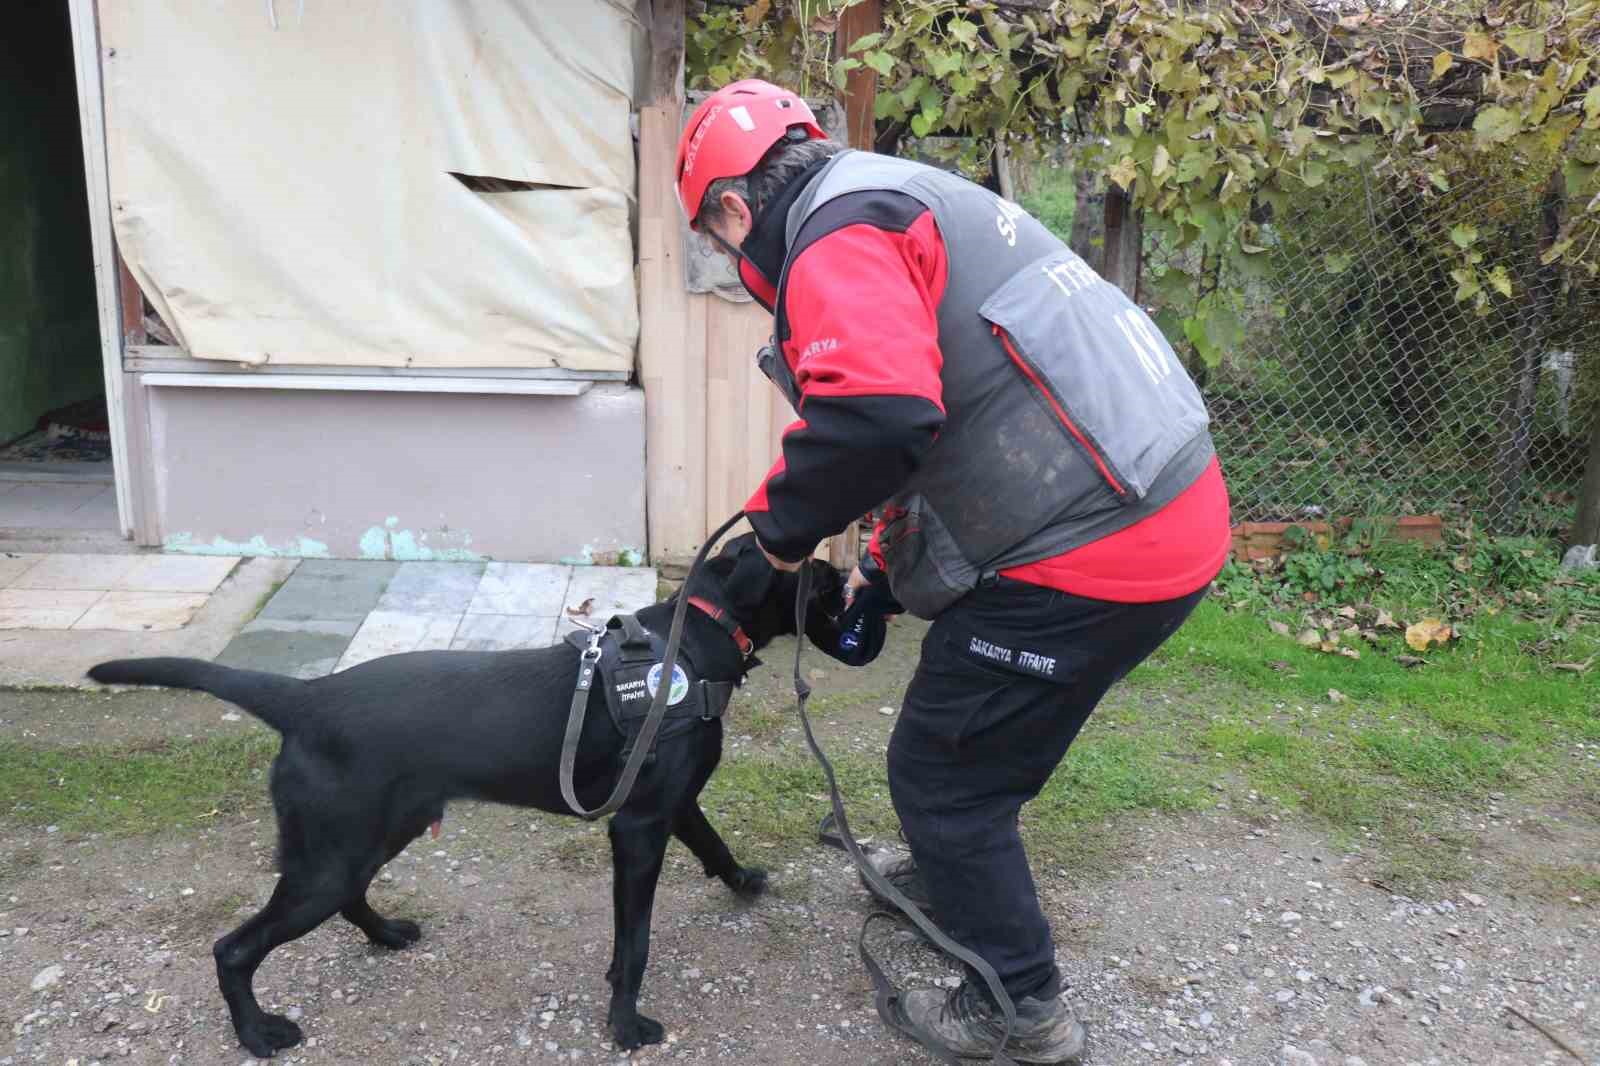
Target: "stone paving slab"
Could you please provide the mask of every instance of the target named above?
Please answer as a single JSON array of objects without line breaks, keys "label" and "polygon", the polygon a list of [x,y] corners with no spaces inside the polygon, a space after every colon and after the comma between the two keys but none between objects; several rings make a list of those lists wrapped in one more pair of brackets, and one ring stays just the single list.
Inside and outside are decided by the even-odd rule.
[{"label": "stone paving slab", "polygon": [[354,620],[306,621],[267,619],[257,618],[242,629],[217,658],[216,662],[237,668],[284,673],[306,680],[332,673],[362,623]]},{"label": "stone paving slab", "polygon": [[596,618],[636,610],[655,601],[656,573],[648,568],[584,567],[518,563],[340,562],[307,560],[252,623],[243,629],[219,660],[227,664],[313,678],[385,655],[418,650],[503,650],[544,647],[555,643],[565,630],[563,609],[592,599],[591,612]]},{"label": "stone paving slab", "polygon": [[[416,651],[449,649],[465,613],[421,613],[378,609],[369,614],[335,667],[341,671],[382,656]],[[444,584],[448,587],[452,579],[446,577]]]},{"label": "stone paving slab", "polygon": [[71,627],[76,630],[111,630],[131,632],[174,630],[184,627],[206,603],[208,596],[204,593],[175,593],[114,590],[106,593]]},{"label": "stone paving slab", "polygon": [[467,609],[467,614],[500,615],[532,615],[554,619],[561,611],[568,586],[572,579],[573,567],[557,565],[513,563],[489,563]]},{"label": "stone paving slab", "polygon": [[481,563],[406,562],[402,564],[380,598],[376,610],[416,614],[462,614],[467,611],[484,576],[486,565]]},{"label": "stone paving slab", "polygon": [[0,589],[0,630],[69,630],[105,594],[103,590],[11,589]]},{"label": "stone paving slab", "polygon": [[44,556],[33,554],[0,553],[0,589],[6,588],[39,562]]},{"label": "stone paving slab", "polygon": [[282,620],[324,621],[337,620],[362,620],[373,610],[401,565],[395,562],[328,560],[304,560],[296,570],[292,579],[284,585],[261,612],[260,617]]},{"label": "stone paving slab", "polygon": [[558,623],[554,617],[468,613],[462,620],[450,645],[451,650],[497,651],[548,646],[556,642]]},{"label": "stone paving slab", "polygon": [[118,587],[118,582],[133,572],[142,561],[141,556],[129,555],[60,554],[44,556],[31,567],[11,581],[10,587],[24,589],[59,590],[98,590],[102,592]]},{"label": "stone paving slab", "polygon": [[573,567],[572,579],[567,591],[564,606],[578,608],[588,600],[593,600],[589,615],[597,621],[603,621],[615,614],[635,611],[656,601],[657,576],[653,568],[594,567]]}]

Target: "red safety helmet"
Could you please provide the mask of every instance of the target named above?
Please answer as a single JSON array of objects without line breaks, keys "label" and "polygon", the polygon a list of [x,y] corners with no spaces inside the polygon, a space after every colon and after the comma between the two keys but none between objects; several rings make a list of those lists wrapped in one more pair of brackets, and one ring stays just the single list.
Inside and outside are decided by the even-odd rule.
[{"label": "red safety helmet", "polygon": [[773,145],[785,137],[791,127],[802,126],[809,140],[827,137],[804,100],[797,94],[756,78],[732,83],[713,93],[697,108],[679,140],[675,172],[676,188],[680,203],[693,228],[705,193],[714,180],[747,175]]}]

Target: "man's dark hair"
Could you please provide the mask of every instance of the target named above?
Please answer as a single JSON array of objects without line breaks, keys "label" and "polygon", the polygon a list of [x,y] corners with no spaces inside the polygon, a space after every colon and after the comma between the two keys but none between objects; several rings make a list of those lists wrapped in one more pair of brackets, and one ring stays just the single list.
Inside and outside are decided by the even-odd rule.
[{"label": "man's dark hair", "polygon": [[817,162],[830,158],[844,150],[846,146],[830,139],[823,138],[799,141],[779,140],[748,175],[714,180],[704,193],[696,224],[703,228],[713,221],[720,221],[724,214],[720,199],[724,192],[731,191],[741,196],[757,214],[797,176]]}]

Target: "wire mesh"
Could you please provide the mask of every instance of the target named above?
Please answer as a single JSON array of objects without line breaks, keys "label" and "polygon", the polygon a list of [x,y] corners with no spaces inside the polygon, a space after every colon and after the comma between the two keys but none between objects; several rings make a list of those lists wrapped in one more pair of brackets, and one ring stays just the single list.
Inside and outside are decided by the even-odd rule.
[{"label": "wire mesh", "polygon": [[[1556,533],[1572,522],[1591,424],[1600,408],[1600,293],[1592,279],[1540,263],[1541,236],[1550,230],[1541,187],[1508,179],[1460,180],[1447,194],[1409,184],[1388,187],[1371,178],[1319,190],[1267,224],[1273,243],[1264,279],[1246,285],[1246,340],[1214,367],[1195,367],[1213,416],[1213,430],[1232,494],[1235,522],[1439,513],[1509,533]],[[1510,298],[1492,292],[1484,311],[1458,300],[1450,231],[1464,218],[1474,219],[1483,270],[1502,264],[1513,286]],[[1174,269],[1203,274],[1190,259],[1157,246],[1148,253],[1146,277]]]}]

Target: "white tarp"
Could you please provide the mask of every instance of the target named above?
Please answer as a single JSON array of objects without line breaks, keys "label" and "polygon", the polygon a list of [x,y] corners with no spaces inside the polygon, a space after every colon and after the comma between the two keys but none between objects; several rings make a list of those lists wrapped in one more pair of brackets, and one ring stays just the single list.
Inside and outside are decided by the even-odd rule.
[{"label": "white tarp", "polygon": [[[629,118],[645,36],[630,2],[595,0],[119,0],[99,4],[113,210],[118,246],[147,295],[191,356],[255,363],[631,370],[638,324],[630,219],[636,167]],[[452,173],[538,186],[503,192],[473,192]]]}]

